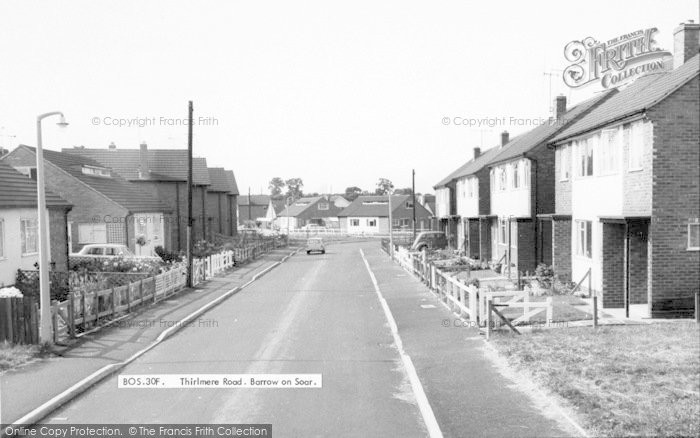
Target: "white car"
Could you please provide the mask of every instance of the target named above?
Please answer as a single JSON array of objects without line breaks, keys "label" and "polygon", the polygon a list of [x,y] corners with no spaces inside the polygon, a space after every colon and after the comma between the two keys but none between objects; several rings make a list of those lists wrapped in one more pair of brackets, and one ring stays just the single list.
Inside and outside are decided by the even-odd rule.
[{"label": "white car", "polygon": [[136,256],[126,245],[120,244],[87,244],[79,252],[70,254],[71,257],[102,258],[119,257],[128,258],[151,259],[156,259],[160,260],[160,257],[152,256]]}]

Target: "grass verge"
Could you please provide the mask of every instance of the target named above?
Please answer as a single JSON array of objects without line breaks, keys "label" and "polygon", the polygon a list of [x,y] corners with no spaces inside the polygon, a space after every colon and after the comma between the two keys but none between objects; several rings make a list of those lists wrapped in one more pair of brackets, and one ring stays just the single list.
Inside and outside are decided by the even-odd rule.
[{"label": "grass verge", "polygon": [[38,345],[14,345],[7,342],[2,342],[0,345],[0,372],[2,372],[19,367],[38,358],[50,356],[51,354],[49,349]]},{"label": "grass verge", "polygon": [[589,327],[537,331],[519,336],[506,333],[494,336],[493,345],[510,364],[530,375],[548,390],[566,400],[575,410],[592,436],[700,436],[700,328],[691,321],[653,324],[599,327],[595,330]]}]

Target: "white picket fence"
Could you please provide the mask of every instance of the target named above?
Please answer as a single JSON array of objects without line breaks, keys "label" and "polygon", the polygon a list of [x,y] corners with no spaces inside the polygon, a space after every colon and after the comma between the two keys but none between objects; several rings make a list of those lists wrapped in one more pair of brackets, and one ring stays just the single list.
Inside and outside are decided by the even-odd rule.
[{"label": "white picket fence", "polygon": [[488,303],[496,304],[496,308],[502,307],[523,309],[521,314],[511,321],[512,326],[530,322],[531,318],[542,312],[546,312],[546,322],[552,321],[553,313],[552,297],[548,297],[545,301],[532,301],[531,297],[527,291],[504,290],[500,291],[488,291],[483,288],[479,289],[473,285],[467,285],[450,274],[439,269],[425,259],[425,254],[421,252],[412,252],[403,247],[397,247],[393,253],[394,260],[408,272],[418,277],[446,303],[454,312],[466,317],[471,321],[476,321],[481,325],[490,326],[493,322],[488,310]]}]

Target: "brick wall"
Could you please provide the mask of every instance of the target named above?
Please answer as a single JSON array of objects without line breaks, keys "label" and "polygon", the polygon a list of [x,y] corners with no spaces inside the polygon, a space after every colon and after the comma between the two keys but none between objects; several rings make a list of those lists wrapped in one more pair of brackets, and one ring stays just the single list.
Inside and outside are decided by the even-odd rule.
[{"label": "brick wall", "polygon": [[653,123],[653,159],[652,216],[649,233],[650,244],[649,257],[649,286],[652,298],[651,309],[652,316],[661,316],[665,303],[675,297],[691,297],[700,287],[700,252],[687,250],[687,226],[689,219],[700,217],[700,149],[698,145],[700,141],[700,90],[698,76],[677,90],[662,102],[647,111],[647,116]]},{"label": "brick wall", "polygon": [[572,223],[571,219],[555,219],[552,222],[552,265],[555,275],[562,281],[572,281],[572,254],[571,241]]},{"label": "brick wall", "polygon": [[602,303],[603,307],[610,308],[620,308],[624,306],[624,225],[620,224],[602,223],[602,230],[603,233],[602,238],[603,245],[602,252],[602,292],[603,296]]},{"label": "brick wall", "polygon": [[488,261],[492,259],[492,249],[491,234],[490,219],[481,218],[479,219],[480,227],[479,246],[479,250],[481,253],[481,260]]}]

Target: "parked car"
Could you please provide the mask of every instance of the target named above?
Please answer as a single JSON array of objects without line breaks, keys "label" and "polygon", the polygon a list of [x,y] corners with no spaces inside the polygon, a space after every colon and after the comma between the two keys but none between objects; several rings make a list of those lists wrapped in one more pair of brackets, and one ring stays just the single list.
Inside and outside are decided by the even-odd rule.
[{"label": "parked car", "polygon": [[307,255],[313,252],[320,252],[321,254],[325,254],[325,247],[322,238],[314,237],[316,238],[308,238],[306,246],[306,251]]},{"label": "parked car", "polygon": [[71,257],[100,258],[120,257],[125,258],[158,259],[159,261],[161,257],[151,256],[136,256],[126,245],[120,244],[87,244],[79,252],[70,254]]},{"label": "parked car", "polygon": [[436,231],[427,231],[419,233],[411,247],[411,250],[416,251],[422,251],[428,249],[434,250],[437,249],[445,249],[448,244],[446,236],[444,232]]}]

